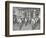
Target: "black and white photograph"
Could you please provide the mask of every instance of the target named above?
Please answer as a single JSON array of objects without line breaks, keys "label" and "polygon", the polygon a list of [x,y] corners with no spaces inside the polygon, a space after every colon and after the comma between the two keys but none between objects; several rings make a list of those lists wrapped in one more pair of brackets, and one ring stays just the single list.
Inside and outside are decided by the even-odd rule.
[{"label": "black and white photograph", "polygon": [[40,8],[29,8],[17,7],[13,7],[13,31],[21,30],[19,31],[24,30],[40,30]]},{"label": "black and white photograph", "polygon": [[13,2],[10,1],[8,2],[6,2],[6,15],[5,13],[6,17],[5,16],[6,20],[6,25],[5,26],[6,30],[5,28],[6,34],[5,32],[6,36],[20,36],[33,35],[44,35],[45,33],[45,15],[44,17],[45,13],[45,4],[43,3],[37,3],[25,2],[21,2],[11,1]]}]

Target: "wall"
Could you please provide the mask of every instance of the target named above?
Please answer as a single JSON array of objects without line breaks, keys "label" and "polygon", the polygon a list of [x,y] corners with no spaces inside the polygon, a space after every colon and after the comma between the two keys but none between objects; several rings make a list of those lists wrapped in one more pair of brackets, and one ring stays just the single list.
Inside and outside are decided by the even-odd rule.
[{"label": "wall", "polygon": [[[46,30],[45,30],[45,35],[36,35],[37,36],[5,37],[5,2],[6,0],[0,0],[0,38],[46,38]],[[45,7],[46,7],[46,0],[12,0],[12,1],[28,1],[28,2],[42,2],[42,3],[45,3]],[[45,8],[46,9],[46,8]],[[46,14],[46,13],[45,14]],[[46,20],[45,21],[46,21]],[[46,26],[45,27],[46,27]],[[45,29],[46,29],[46,28]]]}]

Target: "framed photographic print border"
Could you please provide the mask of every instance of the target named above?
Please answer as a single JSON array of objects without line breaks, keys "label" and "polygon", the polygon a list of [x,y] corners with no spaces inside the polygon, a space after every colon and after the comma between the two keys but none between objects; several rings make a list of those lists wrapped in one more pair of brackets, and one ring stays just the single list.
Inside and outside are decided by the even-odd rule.
[{"label": "framed photographic print border", "polygon": [[[11,1],[6,1],[5,4],[5,36],[7,37],[18,36],[23,36],[34,35],[44,35],[45,33],[45,4],[44,3],[40,3],[30,2],[23,2]],[[9,4],[11,3],[15,3],[26,4],[30,4],[39,5],[43,5],[43,33],[39,33],[33,34],[27,34],[15,35],[9,35]]]}]

